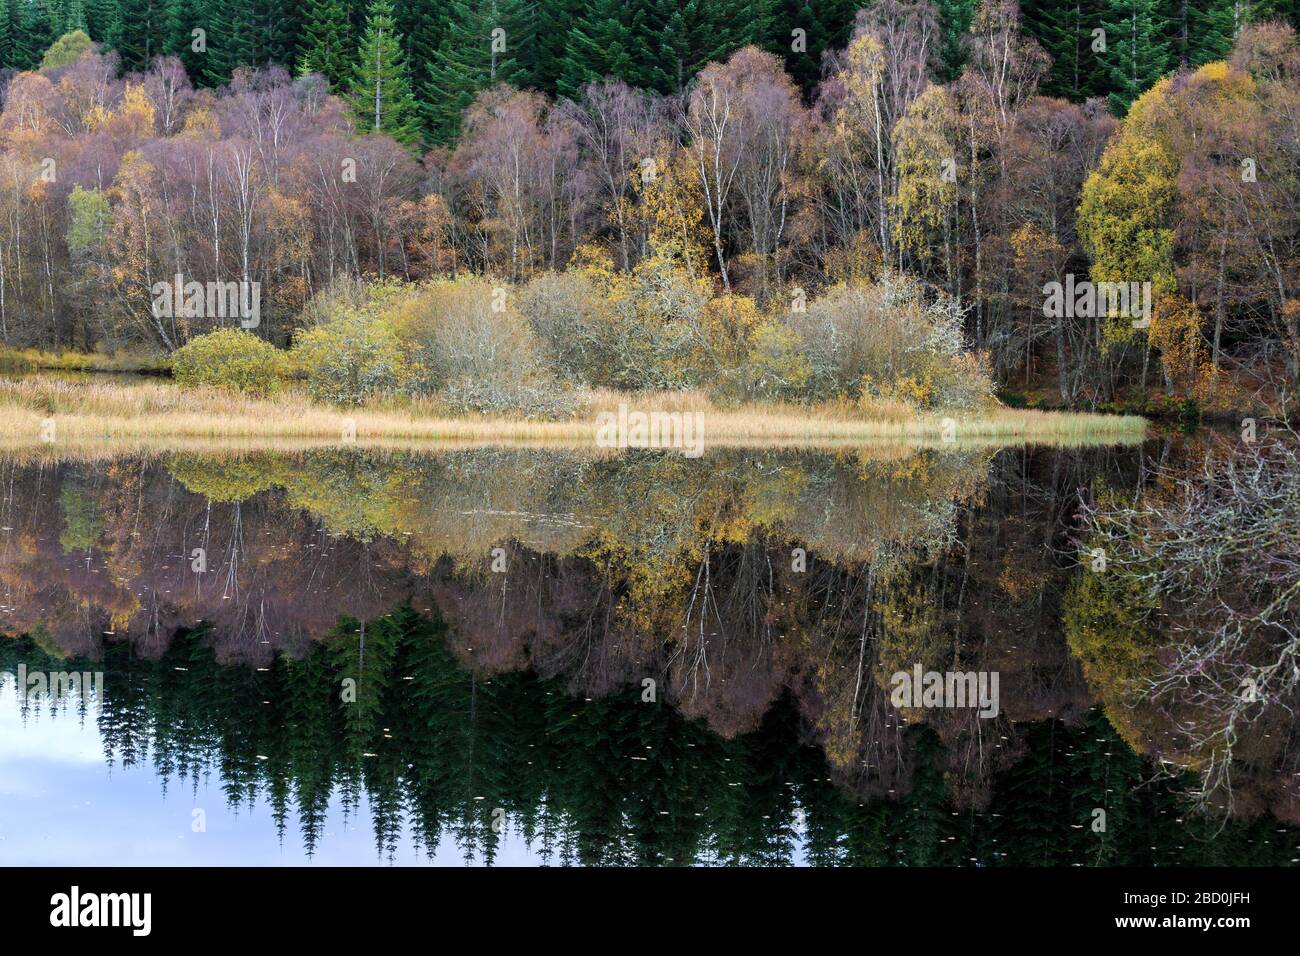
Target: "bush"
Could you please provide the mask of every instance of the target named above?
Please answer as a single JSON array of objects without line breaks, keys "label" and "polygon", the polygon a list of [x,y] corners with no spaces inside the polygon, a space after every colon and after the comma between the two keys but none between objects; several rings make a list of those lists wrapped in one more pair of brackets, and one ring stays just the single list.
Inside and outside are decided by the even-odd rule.
[{"label": "bush", "polygon": [[716,341],[709,351],[719,360],[714,391],[732,398],[818,402],[851,401],[874,414],[886,407],[899,409],[976,408],[993,402],[993,380],[982,360],[964,349],[961,311],[946,295],[927,297],[925,287],[915,280],[887,275],[878,282],[835,285],[801,312],[776,313],[762,319],[745,301],[718,308],[728,297],[713,300],[705,314],[722,317],[707,324]]},{"label": "bush", "polygon": [[512,305],[505,284],[476,276],[395,287],[380,282],[370,292],[351,286],[338,288],[311,305],[308,316],[318,324],[299,335],[293,351],[313,397],[347,405],[392,395],[441,398],[453,411],[516,412],[531,417],[553,417],[571,413],[575,405],[572,393],[549,369],[543,345]]},{"label": "bush", "polygon": [[549,363],[561,377],[573,382],[594,385],[604,384],[609,332],[614,319],[603,289],[592,277],[582,270],[570,270],[562,273],[545,273],[531,280],[519,293],[519,310],[529,324],[545,352]]},{"label": "bush", "polygon": [[608,294],[615,318],[605,345],[607,354],[603,365],[609,378],[601,384],[620,389],[687,389],[709,384],[718,370],[716,358],[711,352],[706,310],[711,295],[710,282],[693,277],[677,260],[663,253],[641,260],[630,274],[616,276]]},{"label": "bush", "polygon": [[766,321],[757,327],[750,338],[749,352],[738,366],[727,373],[720,389],[723,393],[744,399],[797,401],[805,396],[812,373],[811,363],[800,351],[800,341],[790,329],[775,321]]},{"label": "bush", "polygon": [[[520,309],[544,349],[551,364],[565,378],[585,385],[618,389],[688,389],[710,382],[718,371],[717,336],[710,333],[710,283],[693,277],[671,254],[655,254],[641,261],[629,274],[580,269],[539,277],[528,284],[520,297]],[[718,326],[737,311],[729,307],[716,310]]]},{"label": "bush", "polygon": [[225,328],[194,338],[172,355],[172,370],[176,381],[183,386],[218,386],[256,395],[267,395],[277,388],[286,369],[285,354],[267,342],[243,329]]},{"label": "bush", "polygon": [[344,405],[359,405],[370,399],[386,397],[399,387],[403,364],[400,344],[389,328],[365,311],[337,317],[328,323],[300,333],[294,344],[293,355],[298,368],[305,373],[309,394],[316,399]]}]

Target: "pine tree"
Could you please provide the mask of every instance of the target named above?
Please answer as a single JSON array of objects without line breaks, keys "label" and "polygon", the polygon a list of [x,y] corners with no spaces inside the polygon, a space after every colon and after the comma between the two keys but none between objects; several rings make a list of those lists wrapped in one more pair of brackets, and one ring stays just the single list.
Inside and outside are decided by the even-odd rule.
[{"label": "pine tree", "polygon": [[1033,0],[1022,5],[1022,19],[1026,32],[1037,40],[1052,59],[1052,65],[1042,84],[1042,90],[1046,94],[1079,102],[1106,89],[1104,78],[1105,72],[1093,47],[1097,39],[1093,34],[1102,21],[1101,8],[1098,0]]},{"label": "pine tree", "polygon": [[648,0],[651,11],[647,19],[654,33],[638,55],[638,64],[649,74],[650,82],[643,84],[664,93],[675,93],[684,89],[698,72],[710,62],[721,61],[743,46],[754,44],[770,49],[776,30],[775,0]]},{"label": "pine tree", "polygon": [[1134,100],[1158,80],[1172,65],[1172,45],[1166,34],[1167,20],[1161,14],[1159,0],[1107,0],[1108,19],[1102,20],[1108,49],[1100,57],[1109,80],[1111,109],[1119,115],[1125,113]]},{"label": "pine tree", "polygon": [[399,36],[396,32],[391,0],[372,0],[364,34],[359,45],[355,69],[347,97],[360,128],[369,131],[382,132],[407,146],[420,139],[417,107],[413,98]]},{"label": "pine tree", "polygon": [[543,0],[537,6],[537,26],[532,80],[535,87],[554,96],[559,91],[561,78],[564,72],[569,39],[572,28],[581,18],[592,0]]},{"label": "pine tree", "polygon": [[251,0],[204,0],[204,5],[200,10],[200,18],[204,23],[207,50],[201,77],[206,86],[219,86],[228,82],[237,67],[255,65],[259,62],[253,44],[255,18]]},{"label": "pine tree", "polygon": [[444,0],[405,0],[395,8],[396,29],[403,42],[403,49],[409,73],[413,79],[423,76],[428,64],[432,61],[446,29],[447,11]]},{"label": "pine tree", "polygon": [[962,39],[968,31],[975,15],[977,4],[976,0],[936,0],[935,7],[938,14],[942,40],[940,48],[940,57],[943,68],[943,78],[949,80],[956,79],[960,74],[965,58],[962,46]]},{"label": "pine tree", "polygon": [[252,62],[262,65],[279,65],[292,72],[296,59],[302,24],[302,17],[299,3],[294,0],[253,0],[251,10],[255,33],[251,45]]},{"label": "pine tree", "polygon": [[[773,41],[767,48],[785,57],[787,69],[805,92],[811,92],[821,78],[822,59],[824,51],[846,48],[851,33],[858,4],[855,0],[781,0],[776,11]],[[795,36],[794,30],[803,30],[802,36]]]},{"label": "pine tree", "polygon": [[55,39],[49,8],[44,0],[33,0],[21,6],[16,20],[17,28],[14,32],[13,65],[19,69],[26,70],[35,69],[46,51]]},{"label": "pine tree", "polygon": [[121,20],[120,37],[116,45],[121,58],[123,72],[140,71],[147,69],[155,57],[163,53],[163,39],[169,31],[169,20],[167,7],[164,0],[121,0]]},{"label": "pine tree", "polygon": [[205,29],[199,21],[198,0],[171,0],[168,10],[168,32],[163,43],[163,52],[168,55],[176,56],[180,59],[190,77],[198,77],[204,67],[206,54],[194,49],[195,38],[192,32],[196,29]]},{"label": "pine tree", "polygon": [[644,52],[638,47],[646,38],[644,27],[645,11],[623,0],[595,0],[579,12],[566,36],[556,78],[557,89],[563,96],[574,97],[583,85],[606,78],[620,79],[634,86],[658,87],[645,69]]},{"label": "pine tree", "polygon": [[59,17],[55,32],[58,37],[77,30],[88,33],[88,24],[83,0],[65,0],[59,11]]},{"label": "pine tree", "polygon": [[1240,0],[1202,0],[1201,8],[1189,11],[1188,47],[1186,53],[1188,64],[1195,66],[1225,58],[1231,49],[1241,28],[1253,19],[1253,10]]},{"label": "pine tree", "polygon": [[300,73],[320,73],[329,81],[331,88],[337,89],[347,81],[353,70],[354,44],[352,38],[350,17],[344,0],[311,0],[306,9],[298,61]]},{"label": "pine tree", "polygon": [[13,27],[10,17],[10,8],[8,4],[0,0],[0,69],[9,68],[13,63]]},{"label": "pine tree", "polygon": [[447,7],[447,27],[432,62],[417,85],[426,108],[425,121],[430,140],[440,143],[452,143],[459,130],[462,116],[480,90],[499,82],[523,82],[525,69],[520,59],[532,32],[519,0],[451,0]]},{"label": "pine tree", "polygon": [[87,31],[92,39],[107,47],[115,49],[120,41],[121,29],[120,5],[117,0],[85,0],[84,6],[87,23]]}]

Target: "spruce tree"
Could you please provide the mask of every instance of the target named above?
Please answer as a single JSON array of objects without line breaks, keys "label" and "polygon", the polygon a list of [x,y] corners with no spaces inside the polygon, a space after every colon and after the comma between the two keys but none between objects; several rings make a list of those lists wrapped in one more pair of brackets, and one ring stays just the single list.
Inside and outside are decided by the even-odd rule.
[{"label": "spruce tree", "polygon": [[703,67],[712,62],[725,60],[729,55],[745,45],[754,44],[770,49],[776,29],[775,0],[646,0],[651,12],[646,21],[654,32],[636,59],[651,80],[646,85],[664,93],[679,93]]},{"label": "spruce tree", "polygon": [[409,74],[414,79],[423,75],[428,63],[432,61],[446,28],[447,9],[444,0],[405,0],[395,8],[396,29],[403,42],[403,49]]},{"label": "spruce tree", "polygon": [[462,115],[479,91],[496,83],[509,82],[525,83],[525,47],[531,35],[531,27],[518,0],[451,0],[447,8],[447,27],[432,61],[416,85],[426,106],[425,124],[432,142],[451,143],[459,132]]},{"label": "spruce tree", "polygon": [[637,10],[625,0],[595,0],[579,11],[564,41],[564,49],[557,67],[556,86],[561,95],[574,97],[583,85],[606,78],[620,79],[634,86],[659,88],[646,68],[644,52],[638,47],[648,38],[644,26],[645,9]]},{"label": "spruce tree", "polygon": [[[781,0],[775,13],[773,39],[768,48],[784,57],[787,70],[806,93],[810,93],[820,80],[824,51],[846,48],[851,33],[858,4],[855,0]],[[795,36],[794,30],[803,30],[802,36]]]},{"label": "spruce tree", "polygon": [[170,30],[167,6],[164,0],[121,0],[121,20],[120,37],[116,45],[124,72],[147,70],[153,59],[163,53],[163,40]]},{"label": "spruce tree", "polygon": [[13,63],[13,26],[11,22],[9,5],[0,0],[0,69],[9,68]]},{"label": "spruce tree", "polygon": [[258,59],[253,43],[255,18],[251,0],[205,0],[202,18],[205,22],[207,48],[202,75],[203,82],[210,86],[219,86],[228,82],[237,67],[257,65]]},{"label": "spruce tree", "polygon": [[1189,65],[1194,66],[1225,58],[1231,49],[1241,28],[1249,22],[1251,11],[1247,5],[1237,0],[1204,0],[1198,9],[1189,11],[1188,41],[1186,55]]},{"label": "spruce tree", "polygon": [[302,16],[299,3],[294,0],[253,0],[251,7],[254,35],[251,42],[251,55],[253,63],[260,65],[279,65],[292,72],[295,63],[302,24]]},{"label": "spruce tree", "polygon": [[396,31],[391,0],[373,0],[359,47],[353,77],[347,97],[359,127],[364,130],[384,133],[406,146],[420,139],[417,107],[412,95],[400,38]]},{"label": "spruce tree", "polygon": [[961,40],[968,32],[976,11],[977,4],[976,0],[936,0],[935,5],[942,37],[940,48],[943,78],[949,80],[955,79],[960,75],[965,58]]},{"label": "spruce tree", "polygon": [[1022,6],[1022,20],[1025,31],[1037,40],[1052,59],[1052,64],[1041,86],[1044,93],[1078,102],[1107,89],[1104,70],[1099,59],[1105,55],[1094,52],[1095,31],[1103,21],[1099,0],[1031,0]]},{"label": "spruce tree", "polygon": [[13,66],[18,69],[25,70],[35,69],[46,51],[55,39],[49,8],[45,0],[33,0],[21,6],[16,21],[13,46]]},{"label": "spruce tree", "polygon": [[332,89],[337,89],[350,78],[353,70],[355,49],[352,37],[350,16],[345,0],[310,0],[304,15],[304,23],[298,58],[299,71],[303,73],[319,73],[328,80]]},{"label": "spruce tree", "polygon": [[163,43],[163,50],[166,54],[178,57],[184,66],[188,75],[193,78],[199,76],[205,64],[206,53],[194,50],[195,39],[193,30],[207,28],[199,21],[198,0],[171,0],[168,9],[168,31]]},{"label": "spruce tree", "polygon": [[571,30],[580,19],[592,0],[543,0],[537,6],[536,25],[536,40],[533,59],[532,81],[536,88],[554,96],[559,91],[561,78],[564,72]]},{"label": "spruce tree", "polygon": [[121,26],[120,6],[117,0],[85,0],[84,6],[87,23],[87,31],[92,39],[107,47],[115,49],[120,40]]},{"label": "spruce tree", "polygon": [[1134,101],[1160,78],[1173,65],[1172,44],[1166,33],[1167,20],[1162,14],[1159,0],[1107,0],[1106,18],[1102,24],[1106,34],[1107,49],[1100,57],[1109,81],[1111,109],[1122,116]]}]

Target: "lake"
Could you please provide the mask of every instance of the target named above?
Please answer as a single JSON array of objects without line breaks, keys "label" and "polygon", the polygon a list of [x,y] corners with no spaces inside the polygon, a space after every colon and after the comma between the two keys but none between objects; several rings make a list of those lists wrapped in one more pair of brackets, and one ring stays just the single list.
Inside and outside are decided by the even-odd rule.
[{"label": "lake", "polygon": [[1194,806],[1197,757],[1176,747],[1178,709],[1142,707],[1071,623],[1088,563],[1080,559],[1079,501],[1102,494],[1147,495],[1161,466],[1201,454],[1199,439],[1177,436],[1099,448],[711,450],[699,459],[668,452],[485,448],[423,453],[339,447],[290,454],[26,453],[0,461],[0,864],[152,864],[949,865],[1281,865],[1300,858],[1294,752],[1256,747],[1242,765],[1232,806]]}]

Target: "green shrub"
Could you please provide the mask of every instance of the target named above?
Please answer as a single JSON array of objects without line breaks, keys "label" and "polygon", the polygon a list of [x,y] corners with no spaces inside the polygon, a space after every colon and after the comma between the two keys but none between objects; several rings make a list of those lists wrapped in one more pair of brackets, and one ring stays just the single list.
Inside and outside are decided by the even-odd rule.
[{"label": "green shrub", "polygon": [[176,381],[183,386],[214,386],[234,389],[254,395],[267,395],[277,388],[286,369],[285,354],[262,339],[243,329],[225,328],[194,338],[172,355],[172,370]]},{"label": "green shrub", "polygon": [[404,365],[400,343],[388,327],[365,312],[335,318],[328,323],[301,333],[295,342],[293,356],[298,367],[305,373],[308,391],[313,398],[343,405],[359,405],[370,399],[386,397],[398,390]]},{"label": "green shrub", "polygon": [[718,388],[721,394],[742,399],[797,401],[805,396],[812,371],[811,362],[800,352],[800,341],[792,331],[776,321],[767,320],[757,326],[751,336],[749,351],[737,369],[728,369]]}]

